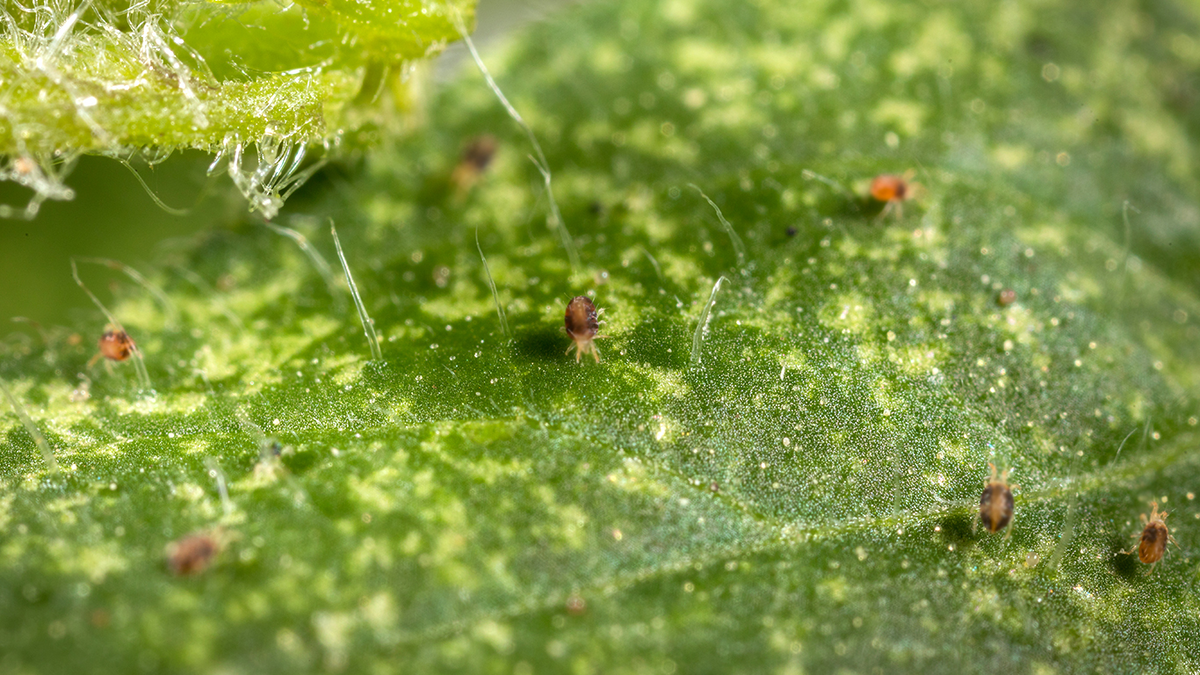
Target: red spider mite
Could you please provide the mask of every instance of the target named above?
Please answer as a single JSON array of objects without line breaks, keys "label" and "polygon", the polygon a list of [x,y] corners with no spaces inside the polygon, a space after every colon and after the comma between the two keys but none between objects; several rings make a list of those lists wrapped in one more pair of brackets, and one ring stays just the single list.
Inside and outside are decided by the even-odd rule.
[{"label": "red spider mite", "polygon": [[[1144,525],[1136,551],[1140,562],[1152,565],[1147,574],[1151,573],[1164,556],[1168,541],[1179,545],[1170,534],[1165,522],[1168,513],[1158,511],[1158,501],[1151,501],[1152,511],[1148,519],[1146,514],[1141,514],[1140,519]],[[1131,554],[1135,552],[1131,550],[1122,553]]]},{"label": "red spider mite", "polygon": [[129,358],[133,352],[134,344],[131,338],[125,331],[109,326],[99,340],[98,345],[101,355],[113,361],[123,361]]},{"label": "red spider mite", "polygon": [[989,464],[991,475],[980,498],[979,515],[986,529],[991,533],[995,533],[1007,526],[1011,520],[1013,515],[1014,502],[1011,487],[1007,482],[1008,471],[999,474],[994,464]]},{"label": "red spider mite", "polygon": [[601,336],[597,335],[599,327],[598,313],[602,310],[597,310],[592,301],[584,296],[577,296],[572,299],[567,306],[565,313],[565,330],[575,343],[567,350],[568,355],[572,349],[576,349],[576,359],[578,363],[583,355],[590,353],[598,364],[600,360],[600,353],[593,341]]},{"label": "red spider mite", "polygon": [[1006,307],[1014,303],[1017,299],[1017,295],[1015,291],[1011,289],[1003,289],[998,295],[996,301],[999,306]]},{"label": "red spider mite", "polygon": [[897,218],[902,218],[902,202],[913,196],[915,184],[911,184],[902,176],[891,174],[882,174],[875,177],[870,184],[869,193],[871,198],[877,201],[886,203],[878,218],[883,219],[894,207]]},{"label": "red spider mite", "polygon": [[167,564],[170,571],[176,576],[190,576],[198,574],[205,570],[220,551],[221,544],[212,533],[204,532],[197,532],[186,536],[169,545],[167,551]]}]

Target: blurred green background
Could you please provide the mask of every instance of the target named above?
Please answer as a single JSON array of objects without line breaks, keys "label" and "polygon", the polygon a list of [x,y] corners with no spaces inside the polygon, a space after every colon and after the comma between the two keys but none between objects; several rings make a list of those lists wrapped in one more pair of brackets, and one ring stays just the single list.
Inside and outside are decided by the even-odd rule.
[{"label": "blurred green background", "polygon": [[[77,194],[71,202],[46,201],[35,220],[0,219],[0,315],[0,334],[34,330],[28,324],[12,322],[10,317],[25,317],[46,326],[64,323],[72,309],[87,306],[87,299],[71,279],[70,256],[115,258],[136,268],[144,268],[160,248],[245,209],[244,203],[225,177],[206,178],[207,158],[203,153],[192,152],[175,156],[155,168],[137,167],[147,184],[168,206],[190,209],[187,215],[172,215],[156,205],[131,172],[114,160],[85,156],[67,181]],[[31,194],[27,189],[0,183],[0,199],[3,203],[23,205]],[[102,267],[80,270],[95,291],[103,291],[105,278],[114,278]]]}]

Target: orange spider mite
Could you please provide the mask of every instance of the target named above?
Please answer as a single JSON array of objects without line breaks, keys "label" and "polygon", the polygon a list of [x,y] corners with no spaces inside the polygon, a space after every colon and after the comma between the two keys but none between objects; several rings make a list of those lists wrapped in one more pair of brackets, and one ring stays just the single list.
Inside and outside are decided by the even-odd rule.
[{"label": "orange spider mite", "polygon": [[908,182],[900,176],[892,174],[882,174],[877,176],[872,180],[869,190],[871,198],[880,202],[884,202],[885,206],[878,217],[882,219],[895,207],[898,218],[902,216],[902,202],[912,196],[912,188]]},{"label": "orange spider mite", "polygon": [[590,353],[598,364],[600,360],[600,354],[593,340],[598,338],[599,323],[598,316],[599,312],[591,300],[584,296],[577,296],[572,299],[567,306],[565,313],[565,330],[574,342],[572,346],[568,348],[567,353],[576,348],[576,361],[580,361],[582,355]]},{"label": "orange spider mite", "polygon": [[99,351],[104,357],[114,361],[124,361],[132,354],[134,347],[133,341],[125,331],[116,329],[110,326],[105,331],[98,343]]}]

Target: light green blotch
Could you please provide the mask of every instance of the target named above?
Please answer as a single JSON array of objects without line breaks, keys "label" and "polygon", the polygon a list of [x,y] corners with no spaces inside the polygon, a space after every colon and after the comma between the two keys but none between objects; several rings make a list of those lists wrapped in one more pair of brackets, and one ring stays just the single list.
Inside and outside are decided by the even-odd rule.
[{"label": "light green blotch", "polygon": [[993,586],[977,586],[971,590],[969,604],[972,612],[985,620],[990,620],[996,623],[1000,623],[1003,617],[1006,604]]},{"label": "light green blotch", "polygon": [[[496,315],[495,303],[485,285],[478,283],[474,280],[460,276],[454,282],[448,292],[429,299],[421,305],[421,311],[439,322],[452,323],[463,321],[468,317]],[[435,335],[446,331],[444,325],[435,326]]]},{"label": "light green blotch", "polygon": [[675,44],[672,61],[681,73],[697,80],[709,82],[717,80],[717,76],[735,72],[741,65],[739,57],[735,51],[721,47],[710,41],[697,38],[679,39]]},{"label": "light green blotch", "polygon": [[206,393],[182,391],[183,392],[173,392],[170,398],[170,408],[173,413],[184,415],[191,415],[203,410],[208,401],[208,397]]},{"label": "light green blotch", "polygon": [[[838,88],[841,82],[840,76],[832,69],[823,65],[815,64],[807,72],[807,83],[812,87],[819,90],[830,90]],[[847,128],[852,129],[854,124],[847,124]]]},{"label": "light green blotch", "polygon": [[360,204],[367,221],[372,225],[366,230],[374,242],[394,229],[403,229],[405,224],[415,220],[416,208],[412,203],[399,201],[389,191],[372,191],[365,195],[365,200]]},{"label": "light green blotch", "polygon": [[1033,150],[1025,145],[1019,144],[997,143],[990,151],[990,157],[993,163],[1006,170],[1013,171],[1025,168],[1033,158]]},{"label": "light green blotch", "polygon": [[[630,127],[626,133],[628,147],[650,157],[658,157],[688,165],[696,163],[699,155],[699,149],[697,145],[683,136],[677,128],[670,137],[664,134],[662,125],[671,119],[657,118],[641,119]],[[744,124],[739,112],[732,116],[737,119],[736,126]],[[708,115],[702,115],[702,123],[708,119]],[[729,108],[722,108],[722,112],[728,112]]]},{"label": "light green blotch", "polygon": [[179,452],[195,456],[203,456],[209,453],[211,445],[210,441],[201,438],[185,437],[178,440],[177,448]]},{"label": "light green blotch", "polygon": [[370,514],[376,515],[395,511],[403,494],[401,488],[407,481],[406,454],[404,450],[397,450],[390,461],[393,465],[384,466],[363,475],[352,475],[348,477],[347,486],[350,494],[355,496],[355,501]]},{"label": "light green blotch", "polygon": [[488,457],[478,458],[473,458],[469,461],[456,461],[448,456],[445,460],[459,470],[465,476],[482,482],[487,485],[493,485],[506,478],[518,478],[532,474],[534,466],[532,462],[513,459],[502,461]]},{"label": "light green blotch", "polygon": [[[1018,238],[1029,246],[1038,249],[1057,251],[1062,253],[1066,253],[1078,247],[1069,237],[1074,230],[1067,221],[1057,222],[1036,222],[1016,227],[1016,233]],[[1118,253],[1113,243],[1106,237],[1093,235],[1091,242],[1102,249],[1111,256]]]},{"label": "light green blotch", "polygon": [[615,40],[609,39],[594,44],[590,56],[589,66],[600,77],[616,75],[624,71],[624,63],[626,56],[626,49]]},{"label": "light green blotch", "polygon": [[1163,162],[1172,176],[1179,178],[1190,176],[1192,160],[1190,137],[1186,130],[1166,112],[1159,109],[1148,111],[1134,107],[1122,109],[1119,119],[1125,138],[1146,155]]},{"label": "light green blotch", "polygon": [[611,143],[612,135],[614,130],[612,126],[607,120],[599,119],[582,120],[575,128],[573,137],[576,144],[585,151],[594,151],[597,145],[603,147]]},{"label": "light green blotch", "polygon": [[[47,514],[56,515],[59,524],[66,525],[73,525],[77,523],[76,510],[86,506],[90,497],[84,493],[78,493],[73,495],[58,498],[46,502],[43,508]],[[104,490],[109,486],[105,485]]]},{"label": "light green blotch", "polygon": [[655,414],[648,425],[648,429],[653,435],[654,440],[659,443],[665,445],[672,445],[683,436],[688,435],[684,426],[676,420],[668,416],[661,414]]},{"label": "light green blotch", "polygon": [[813,63],[812,48],[806,43],[794,43],[792,44],[757,44],[750,48],[750,58],[757,66],[763,77],[771,78],[778,77],[790,79],[801,73]]},{"label": "light green blotch", "polygon": [[[842,238],[837,244],[837,252],[841,254],[842,258],[848,260],[856,258],[863,255],[864,248],[858,240],[851,236],[847,235]],[[874,252],[885,247],[876,247],[867,248],[868,251]],[[891,255],[898,257],[898,251],[893,251]]]},{"label": "light green blotch", "polygon": [[[432,470],[426,469],[412,475],[411,480],[413,487],[411,496],[405,495],[406,503],[415,508],[417,517],[426,524],[426,528],[429,532],[429,561],[447,583],[475,587],[480,581],[472,570],[459,561],[467,550],[471,532],[465,504],[446,491],[440,480]],[[381,504],[393,503],[392,498],[375,495],[372,501]],[[425,443],[422,447],[429,447],[432,454],[442,455],[435,446]],[[383,484],[385,481],[372,481],[372,484]]]},{"label": "light green blotch", "polygon": [[513,635],[513,628],[509,625],[488,619],[478,622],[471,628],[471,634],[473,638],[486,644],[502,654],[507,654],[512,652],[514,648]]},{"label": "light green blotch", "polygon": [[237,316],[250,317],[264,308],[280,300],[289,300],[302,291],[301,284],[306,282],[304,275],[296,274],[274,275],[260,285],[255,280],[258,271],[247,261],[237,260],[232,261],[225,276],[233,280],[235,286],[223,296],[226,304]]},{"label": "light green blotch", "polygon": [[961,73],[967,72],[972,60],[974,49],[973,41],[969,34],[961,28],[955,15],[947,11],[939,11],[922,18],[919,35],[910,47],[896,51],[891,58],[891,68],[900,78],[909,78],[923,71],[937,72],[942,68],[948,66]]},{"label": "light green blotch", "polygon": [[[487,263],[502,303],[507,308],[512,301],[513,293],[512,289],[526,289],[529,285],[529,276],[523,266],[515,262],[507,255],[507,251],[503,251],[498,254],[484,246],[483,248]],[[477,283],[485,286],[486,278],[483,273],[482,260],[476,273]],[[487,313],[495,314],[495,305],[493,301],[489,303],[485,302]]]},{"label": "light green blotch", "polygon": [[688,397],[691,393],[691,389],[682,376],[678,371],[655,367],[649,367],[633,362],[624,362],[620,365],[653,381],[655,387],[648,401],[655,402],[671,399],[679,400]]},{"label": "light green blotch", "polygon": [[371,629],[377,642],[383,645],[390,645],[395,644],[399,637],[398,624],[400,612],[392,595],[386,592],[379,592],[359,602],[359,612],[362,622]]},{"label": "light green blotch", "polygon": [[832,63],[844,62],[848,57],[854,39],[862,29],[857,17],[852,14],[848,13],[844,16],[833,18],[827,17],[822,20],[819,42],[825,61]]},{"label": "light green blotch", "polygon": [[1026,36],[1034,24],[1031,7],[1023,3],[1008,2],[994,4],[995,11],[991,20],[987,22],[988,28],[988,39],[1001,51],[1011,51],[1025,46],[1025,40]]},{"label": "light green blotch", "polygon": [[937,315],[947,315],[953,312],[957,304],[957,295],[935,288],[926,288],[922,287],[917,296],[918,300],[925,304],[931,313]]},{"label": "light green blotch", "polygon": [[360,379],[362,371],[366,363],[365,354],[350,353],[328,357],[323,363],[324,368],[328,378],[340,387],[356,384]]},{"label": "light green blotch", "polygon": [[763,313],[770,313],[774,315],[773,321],[788,330],[792,327],[799,305],[796,298],[797,277],[799,276],[794,267],[790,258],[783,260],[783,265],[776,269],[767,279],[768,286],[762,298]]},{"label": "light green blotch", "polygon": [[609,474],[607,478],[611,484],[625,491],[654,496],[665,497],[671,493],[668,487],[654,480],[645,464],[635,457],[626,457],[622,459],[620,469]]},{"label": "light green blotch", "polygon": [[[1061,453],[1060,447],[1045,425],[1057,420],[1057,411],[1047,410],[1043,413],[1050,416],[1050,421],[1041,418],[1033,420],[1034,427],[1026,427],[1026,431],[1032,439],[1023,444],[1025,448],[1035,448],[1045,455],[1049,456]],[[1005,447],[1006,454],[1010,456],[1018,454],[1010,447]],[[1006,446],[1012,442],[1006,436],[1003,440]],[[1064,446],[1062,450],[1070,450]]]},{"label": "light green blotch", "polygon": [[356,548],[348,556],[349,563],[348,568],[358,577],[368,576],[378,570],[386,571],[393,568],[395,561],[395,553],[390,542],[382,544],[372,537],[366,537],[361,540]]},{"label": "light green blotch", "polygon": [[[1017,343],[1027,346],[1038,346],[1040,342],[1040,335],[1045,329],[1045,322],[1032,310],[1017,303],[989,316],[988,323],[1010,336]],[[1036,367],[1048,366],[1050,362],[1050,356],[1038,350],[1031,359]]]},{"label": "light green blotch", "polygon": [[[697,133],[726,136],[733,133],[760,129],[770,121],[764,106],[757,105],[753,99],[754,91],[751,81],[744,79],[730,81],[716,89],[718,93],[725,91],[729,98],[726,102],[716,98],[697,112],[695,125]],[[750,148],[746,148],[746,158],[750,156]]]},{"label": "light green blotch", "polygon": [[14,493],[10,492],[7,494],[0,494],[0,531],[8,532],[8,525],[11,521],[11,508],[15,497]]},{"label": "light green blotch", "polygon": [[555,539],[575,550],[583,549],[585,542],[586,525],[589,519],[584,511],[575,504],[559,502],[556,492],[550,486],[540,485],[531,490],[553,521],[540,523],[533,528],[538,531],[538,538]]},{"label": "light green blotch", "polygon": [[870,118],[877,125],[890,128],[905,136],[911,137],[916,136],[920,133],[929,114],[929,107],[915,100],[907,99],[887,98],[882,100],[871,111]]},{"label": "light green blotch", "polygon": [[941,372],[937,365],[946,359],[942,348],[936,345],[921,343],[922,344],[906,345],[896,347],[886,346],[889,361],[894,364],[903,372],[912,377],[922,377]]},{"label": "light green blotch", "polygon": [[[707,278],[699,265],[693,258],[679,255],[666,250],[660,251],[652,250],[662,269],[664,277],[674,283],[686,288],[699,286],[695,300],[697,305],[694,316],[698,316],[703,304],[707,302],[708,297],[716,280]],[[719,292],[717,300],[719,304],[722,299]]]},{"label": "light green blotch", "polygon": [[894,383],[892,380],[885,378],[879,378],[875,384],[873,395],[874,402],[879,408],[884,416],[889,416],[907,409],[908,405],[904,399],[896,396],[892,390]]},{"label": "light green blotch", "polygon": [[51,539],[48,543],[48,551],[56,561],[59,570],[65,574],[86,577],[93,584],[101,584],[108,575],[124,571],[128,566],[128,561],[122,553],[118,542],[101,539],[100,527],[96,526],[93,533],[95,539],[99,539],[96,543],[85,544],[75,539],[69,541],[62,538]]},{"label": "light green blotch", "polygon": [[312,616],[312,624],[318,640],[324,653],[323,663],[326,668],[335,671],[343,669],[346,665],[351,633],[356,623],[352,614],[345,612],[317,611]]},{"label": "light green blotch", "polygon": [[840,575],[827,577],[818,583],[816,587],[817,594],[825,599],[834,603],[841,604],[846,601],[849,585],[845,577]]},{"label": "light green blotch", "polygon": [[207,498],[208,494],[204,488],[194,483],[186,482],[174,485],[171,492],[172,496],[185,502],[196,504],[202,503]]},{"label": "light green blotch", "polygon": [[[77,436],[73,430],[75,426],[92,420],[94,407],[88,400],[72,401],[71,397],[75,389],[72,384],[60,379],[55,379],[42,386],[41,390],[47,398],[45,411],[47,416],[45,421],[35,419],[35,423],[44,428],[49,427],[65,441],[85,441],[90,438]],[[8,406],[7,400],[0,398],[0,411],[4,411]]]},{"label": "light green blotch", "polygon": [[858,292],[847,292],[837,295],[818,310],[818,317],[822,324],[838,330],[847,331],[860,337],[866,337],[874,333],[875,315],[873,304]]},{"label": "light green blotch", "polygon": [[109,396],[105,401],[120,415],[136,415],[143,416],[170,412],[164,398],[152,397],[138,397],[131,399],[115,396]]},{"label": "light green blotch", "polygon": [[[326,340],[337,332],[342,325],[337,319],[325,314],[319,314],[306,317],[299,322],[300,332],[305,339],[296,341],[289,345],[287,349],[279,349],[280,357],[272,363],[283,364],[295,357],[298,352],[306,350],[312,343]],[[273,342],[277,344],[279,340],[278,336],[271,335]]]}]

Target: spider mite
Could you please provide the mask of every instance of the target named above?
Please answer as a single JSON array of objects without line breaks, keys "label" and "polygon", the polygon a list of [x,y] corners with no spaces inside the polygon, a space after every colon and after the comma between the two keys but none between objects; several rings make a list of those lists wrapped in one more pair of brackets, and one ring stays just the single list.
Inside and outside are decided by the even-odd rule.
[{"label": "spider mite", "polygon": [[882,220],[895,207],[897,219],[902,217],[902,202],[911,197],[913,192],[912,185],[903,177],[892,174],[882,174],[875,177],[870,184],[869,193],[871,198],[877,201],[885,203],[884,207],[877,218]]},{"label": "spider mite", "polygon": [[583,597],[576,593],[574,593],[568,597],[565,604],[567,612],[574,616],[579,616],[585,613],[586,609],[586,602]]},{"label": "spider mite", "polygon": [[572,299],[567,306],[565,313],[565,330],[575,343],[567,351],[568,355],[572,349],[576,349],[576,359],[578,363],[583,355],[590,353],[598,364],[600,360],[600,354],[593,340],[602,337],[597,335],[599,326],[598,316],[599,312],[591,300],[584,296],[577,296]]},{"label": "spider mite", "polygon": [[466,146],[459,161],[451,175],[451,181],[457,188],[460,193],[465,193],[474,185],[486,170],[493,158],[498,146],[497,140],[492,135],[483,135],[474,139]]},{"label": "spider mite", "polygon": [[133,341],[125,331],[119,330],[109,326],[97,343],[102,356],[114,361],[123,361],[129,358],[133,350]]},{"label": "spider mite", "polygon": [[[1165,554],[1167,542],[1178,544],[1170,534],[1165,522],[1168,513],[1158,511],[1158,501],[1151,501],[1152,511],[1148,519],[1146,514],[1141,514],[1140,518],[1145,527],[1140,534],[1140,539],[1136,552],[1140,561],[1151,566],[1147,574],[1153,571],[1155,567]],[[1122,553],[1131,554],[1135,551],[1131,550]],[[1135,538],[1139,535],[1134,533]]]},{"label": "spider mite", "polygon": [[1015,291],[1011,289],[1005,289],[1000,291],[996,299],[997,304],[1002,307],[1007,307],[1015,302],[1017,296]]},{"label": "spider mite", "polygon": [[1013,515],[1014,501],[1010,486],[1007,482],[1008,470],[998,474],[995,464],[988,463],[992,474],[986,484],[980,499],[979,515],[986,529],[991,533],[995,533],[1004,528],[1011,520]]},{"label": "spider mite", "polygon": [[123,361],[129,358],[133,352],[134,344],[129,335],[124,331],[108,326],[98,342],[99,351],[102,356],[113,361]]},{"label": "spider mite", "polygon": [[170,544],[167,548],[167,565],[172,574],[176,576],[190,576],[198,574],[205,570],[220,551],[221,545],[213,533],[205,532],[197,532],[186,536]]}]

